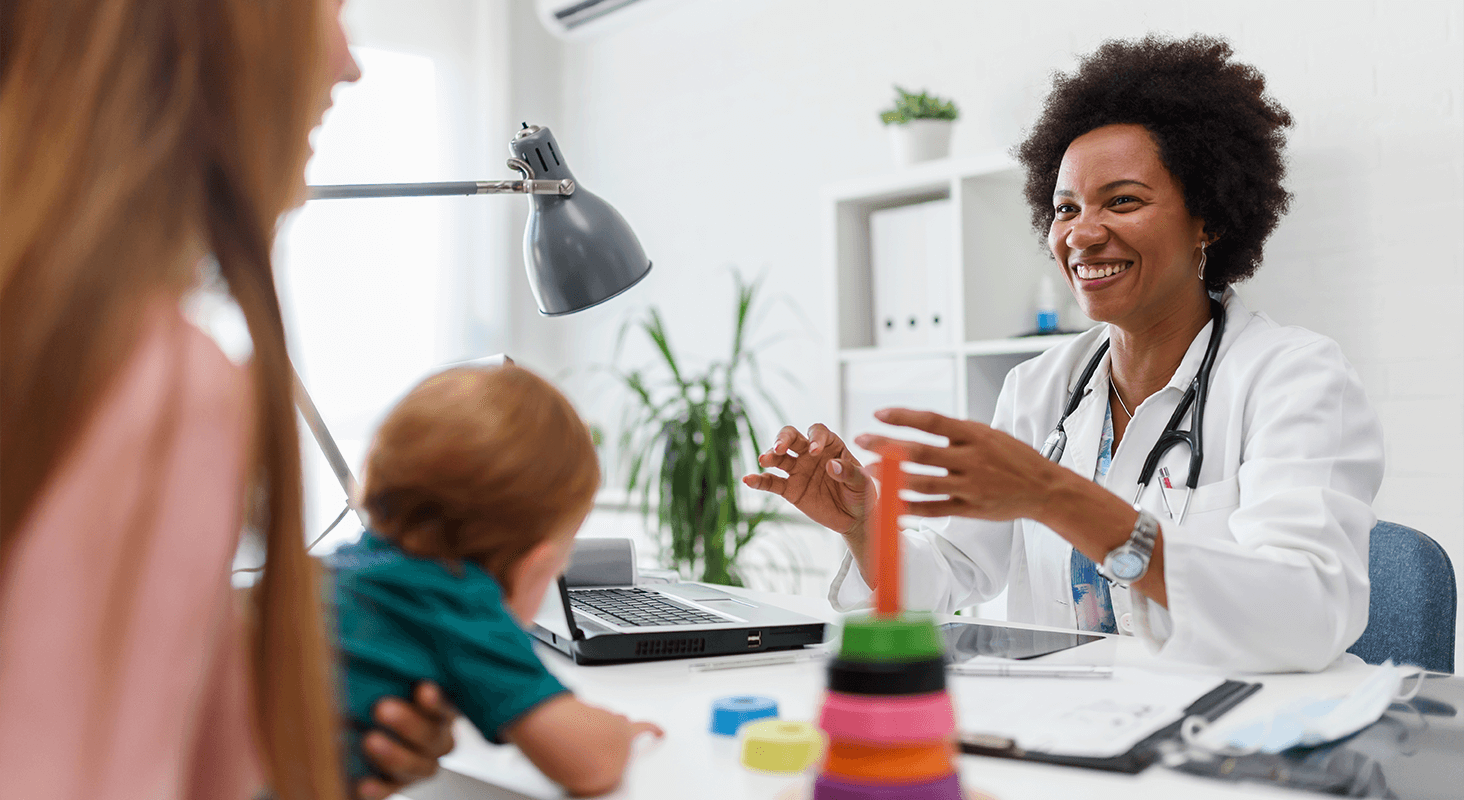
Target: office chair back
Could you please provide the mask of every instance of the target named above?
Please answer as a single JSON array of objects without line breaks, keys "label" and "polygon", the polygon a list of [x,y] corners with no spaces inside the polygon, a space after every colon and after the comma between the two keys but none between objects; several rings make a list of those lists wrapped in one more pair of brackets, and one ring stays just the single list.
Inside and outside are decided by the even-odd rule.
[{"label": "office chair back", "polygon": [[1452,564],[1446,552],[1432,539],[1421,532],[1395,523],[1379,521],[1371,531],[1369,569],[1371,583],[1369,621],[1364,633],[1348,651],[1371,664],[1380,664],[1390,658],[1396,663],[1417,665],[1429,670],[1453,673],[1454,661],[1457,590]]}]

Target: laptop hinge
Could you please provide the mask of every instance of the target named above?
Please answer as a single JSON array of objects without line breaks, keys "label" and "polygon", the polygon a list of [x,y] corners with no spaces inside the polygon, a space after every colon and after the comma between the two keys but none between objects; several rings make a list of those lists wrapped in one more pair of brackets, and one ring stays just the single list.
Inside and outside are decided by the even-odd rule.
[{"label": "laptop hinge", "polygon": [[568,591],[566,578],[561,574],[557,581],[558,588],[566,619],[567,627],[574,641],[583,641],[586,637],[575,621],[573,609]]}]

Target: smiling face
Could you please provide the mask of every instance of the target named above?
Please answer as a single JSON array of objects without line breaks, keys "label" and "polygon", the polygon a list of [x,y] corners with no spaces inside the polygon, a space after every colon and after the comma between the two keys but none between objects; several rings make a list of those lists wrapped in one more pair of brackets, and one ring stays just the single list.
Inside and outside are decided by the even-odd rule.
[{"label": "smiling face", "polygon": [[324,55],[327,67],[325,75],[328,85],[325,90],[319,116],[316,121],[316,129],[323,121],[323,117],[333,105],[332,95],[334,87],[342,83],[354,83],[362,77],[360,68],[349,48],[350,42],[342,17],[346,0],[325,0],[323,7],[325,18],[324,32],[325,42]]},{"label": "smiling face", "polygon": [[[354,83],[361,78],[362,73],[349,48],[349,38],[346,32],[342,18],[345,0],[326,0],[325,6],[327,21],[325,28],[326,46],[327,76],[332,88],[338,83]],[[321,118],[332,104],[327,90],[326,104],[321,111]]]},{"label": "smiling face", "polygon": [[1142,125],[1124,124],[1101,127],[1078,137],[1068,146],[1059,170],[1053,200],[1056,215],[1049,232],[1048,244],[1086,316],[1134,333],[1150,329],[1167,319],[1186,319],[1196,313],[1208,319],[1205,290],[1197,275],[1201,242],[1207,242],[1203,220],[1191,215],[1185,205],[1182,187],[1164,166],[1152,137]]},{"label": "smiling face", "polygon": [[[354,83],[362,77],[360,68],[349,48],[350,42],[342,17],[346,0],[322,0],[319,10],[322,15],[323,56],[326,68],[323,75],[325,84],[321,92],[318,114],[307,137],[308,156],[313,158],[315,152],[313,144],[310,140],[323,122],[323,118],[333,104],[332,94],[334,87],[342,83]],[[295,191],[294,206],[302,205],[308,198],[307,179],[302,170]]]}]

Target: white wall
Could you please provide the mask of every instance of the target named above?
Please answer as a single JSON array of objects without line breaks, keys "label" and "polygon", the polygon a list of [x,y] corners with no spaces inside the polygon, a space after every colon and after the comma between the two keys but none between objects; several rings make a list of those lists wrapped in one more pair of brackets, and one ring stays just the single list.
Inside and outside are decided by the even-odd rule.
[{"label": "white wall", "polygon": [[[802,427],[834,415],[830,298],[821,265],[818,188],[825,183],[890,168],[889,149],[875,113],[889,102],[892,81],[953,96],[963,109],[952,149],[956,155],[1011,148],[1036,112],[1052,71],[1067,69],[1104,39],[1152,32],[1221,34],[1268,77],[1270,90],[1296,117],[1290,148],[1294,208],[1270,243],[1266,267],[1241,292],[1250,306],[1336,338],[1360,371],[1388,433],[1388,473],[1376,507],[1382,517],[1418,527],[1442,542],[1457,565],[1464,566],[1464,161],[1464,43],[1458,2],[1134,2],[1118,5],[1064,0],[1039,4],[919,0],[685,0],[594,40],[557,46],[560,105],[547,117],[580,181],[615,204],[632,221],[656,267],[628,300],[530,331],[512,346],[544,355],[540,370],[572,370],[568,383],[588,417],[609,423],[617,413],[606,382],[588,370],[608,360],[614,329],[625,315],[650,302],[662,308],[676,344],[709,359],[724,352],[732,293],[725,265],[767,274],[771,290],[795,299],[815,331],[763,354],[769,363],[796,372],[805,388],[783,393],[789,423]],[[769,328],[806,326],[774,318]]]}]

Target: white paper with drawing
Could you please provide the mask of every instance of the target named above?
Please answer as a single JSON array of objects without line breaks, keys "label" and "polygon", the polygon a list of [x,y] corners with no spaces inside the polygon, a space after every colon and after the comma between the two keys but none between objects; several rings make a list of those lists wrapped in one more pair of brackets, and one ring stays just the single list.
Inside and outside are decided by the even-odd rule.
[{"label": "white paper with drawing", "polygon": [[1180,719],[1187,707],[1225,681],[1222,676],[1157,673],[1134,668],[1116,667],[1112,679],[950,677],[950,689],[957,707],[957,722],[961,733],[986,734],[1009,738],[1025,750],[1073,756],[1106,757],[1121,755],[1154,732]]}]

